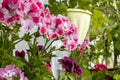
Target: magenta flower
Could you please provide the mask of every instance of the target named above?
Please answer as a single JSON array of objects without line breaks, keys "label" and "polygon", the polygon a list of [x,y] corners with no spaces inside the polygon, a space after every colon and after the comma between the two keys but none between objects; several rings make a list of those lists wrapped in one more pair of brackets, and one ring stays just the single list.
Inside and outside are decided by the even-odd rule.
[{"label": "magenta flower", "polygon": [[82,70],[78,64],[76,64],[76,62],[70,58],[69,57],[65,57],[62,59],[57,60],[61,63],[59,64],[62,64],[62,68],[66,70],[67,72],[71,72],[76,73],[77,76],[81,76],[82,72]]},{"label": "magenta flower", "polygon": [[100,70],[107,70],[107,66],[103,64],[97,64],[94,66],[95,70],[99,71]]}]

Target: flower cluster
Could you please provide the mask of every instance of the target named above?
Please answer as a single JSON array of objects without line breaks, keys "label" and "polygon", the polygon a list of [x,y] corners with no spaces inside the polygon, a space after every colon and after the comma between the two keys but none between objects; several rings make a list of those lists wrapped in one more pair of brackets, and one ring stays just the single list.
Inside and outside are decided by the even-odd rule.
[{"label": "flower cluster", "polygon": [[14,65],[8,65],[4,68],[0,68],[0,78],[3,80],[12,80],[16,77],[17,77],[21,78],[18,80],[28,80],[27,77],[25,77],[23,72],[18,68],[15,68]]},{"label": "flower cluster", "polygon": [[89,46],[90,42],[88,38],[85,38],[84,42],[81,44],[80,43],[78,48],[79,54],[86,53],[83,51],[87,49],[85,48],[89,48]]},{"label": "flower cluster", "polygon": [[107,70],[107,66],[103,64],[97,64],[94,66],[95,70],[99,71],[100,70]]},{"label": "flower cluster", "polygon": [[20,25],[26,28],[26,30],[32,29],[31,28],[35,25],[37,25],[40,20],[41,17],[43,17],[39,14],[43,14],[42,13],[44,9],[44,7],[42,3],[38,0],[3,0],[2,5],[1,3],[0,11],[1,15],[0,18],[0,22],[4,22],[8,23],[12,25],[17,24],[15,23],[22,24]]},{"label": "flower cluster", "polygon": [[2,4],[0,4],[0,22],[4,22],[11,26],[11,25],[20,24],[28,33],[32,28],[37,26],[39,30],[40,35],[45,35],[49,36],[46,38],[50,39],[54,39],[52,40],[59,38],[57,39],[62,39],[64,44],[63,46],[69,51],[73,50],[77,47],[78,41],[78,35],[77,28],[65,17],[61,15],[55,16],[50,14],[49,9],[47,8],[45,9],[41,1],[39,0],[3,0]]},{"label": "flower cluster", "polygon": [[59,59],[60,64],[62,64],[62,68],[66,70],[68,72],[72,72],[76,73],[77,76],[81,76],[82,72],[82,70],[78,64],[76,64],[76,62],[70,58],[68,57],[64,57],[63,59]]}]

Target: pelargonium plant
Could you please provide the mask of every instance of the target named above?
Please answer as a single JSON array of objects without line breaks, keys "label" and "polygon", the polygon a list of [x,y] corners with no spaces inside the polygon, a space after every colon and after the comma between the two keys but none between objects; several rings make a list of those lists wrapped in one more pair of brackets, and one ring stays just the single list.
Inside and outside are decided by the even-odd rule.
[{"label": "pelargonium plant", "polygon": [[[52,72],[50,69],[50,60],[52,57],[56,57],[56,55],[52,55],[52,52],[59,50],[66,51],[70,53],[75,50],[75,49],[80,47],[81,49],[80,42],[78,36],[78,32],[76,26],[69,21],[66,17],[59,14],[60,15],[55,16],[51,14],[48,8],[45,8],[41,1],[42,0],[3,0],[0,4],[0,52],[0,68],[1,66],[0,72],[2,71],[2,74],[0,73],[0,79],[5,80],[13,80],[13,78],[15,78],[14,80],[16,80],[16,77],[18,77],[22,80],[51,80],[53,77]],[[62,67],[64,68],[69,72],[75,72],[79,77],[82,73],[82,71],[80,67],[74,60],[70,60],[71,63],[71,61],[73,62],[72,71],[68,71],[66,67]],[[16,44],[17,44],[22,41],[26,41],[29,46],[29,49],[23,50],[16,50],[15,48]],[[55,47],[57,46],[52,46],[53,42],[60,40],[61,40],[62,44],[62,46],[58,48]],[[19,35],[20,28],[24,29],[26,33],[21,37]],[[39,37],[43,38],[40,40],[44,40],[45,44],[39,43],[38,44],[37,38],[39,38]],[[31,34],[30,31],[34,28],[38,29],[37,30],[37,31]],[[59,62],[63,64],[64,60],[59,60]],[[23,76],[25,75],[26,77]]]}]

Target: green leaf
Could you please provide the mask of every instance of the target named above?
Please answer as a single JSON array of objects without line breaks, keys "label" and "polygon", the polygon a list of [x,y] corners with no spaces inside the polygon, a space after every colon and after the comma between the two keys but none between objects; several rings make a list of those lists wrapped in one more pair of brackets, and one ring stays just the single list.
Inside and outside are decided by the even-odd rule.
[{"label": "green leaf", "polygon": [[103,26],[103,24],[107,24],[108,23],[108,19],[105,15],[104,13],[99,10],[95,10],[93,11],[92,22],[91,21],[92,26],[96,27],[94,28],[99,28]]},{"label": "green leaf", "polygon": [[99,52],[101,50],[104,49],[105,43],[105,41],[101,39],[98,41],[97,40],[97,44],[96,47]]},{"label": "green leaf", "polygon": [[74,76],[68,75],[69,80],[76,80],[72,77]]},{"label": "green leaf", "polygon": [[[51,13],[55,15],[62,14],[63,15],[67,15],[67,7],[64,3],[56,2],[51,3],[53,4],[48,5],[49,8]],[[58,8],[58,6],[59,6],[59,7]]]},{"label": "green leaf", "polygon": [[95,1],[93,0],[78,0],[78,8],[87,10],[91,10],[92,8],[92,4],[91,6],[92,1]]},{"label": "green leaf", "polygon": [[51,80],[51,79],[47,77],[43,77],[43,80]]},{"label": "green leaf", "polygon": [[90,71],[86,69],[83,69],[83,73],[81,77],[81,80],[92,80],[92,77]]},{"label": "green leaf", "polygon": [[75,8],[77,4],[77,1],[79,0],[69,0],[69,4],[68,2],[69,6],[69,8]]}]

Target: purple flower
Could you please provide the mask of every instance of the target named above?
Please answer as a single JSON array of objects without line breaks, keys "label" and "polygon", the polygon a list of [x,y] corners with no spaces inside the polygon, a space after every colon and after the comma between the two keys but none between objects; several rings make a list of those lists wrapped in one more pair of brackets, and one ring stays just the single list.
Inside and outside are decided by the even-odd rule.
[{"label": "purple flower", "polygon": [[64,59],[61,59],[57,60],[61,63],[59,64],[62,64],[62,68],[69,72],[73,72],[74,70],[74,63],[76,62],[68,57],[64,57]]},{"label": "purple flower", "polygon": [[69,57],[65,57],[62,59],[57,60],[61,63],[59,64],[62,64],[62,68],[69,72],[73,72],[76,73],[77,76],[81,76],[82,72],[82,69],[78,66],[80,65],[76,64],[76,62],[70,58]]},{"label": "purple flower", "polygon": [[41,45],[38,45],[38,49],[41,50],[45,48]]},{"label": "purple flower", "polygon": [[77,76],[81,76],[82,72],[83,74],[81,67],[80,69],[79,65],[75,64],[75,66],[74,70]]},{"label": "purple flower", "polygon": [[[28,80],[24,75],[20,69],[19,68],[15,68],[14,65],[8,65],[4,68],[0,68],[0,78],[3,80],[11,80],[15,77],[20,76],[20,80]],[[21,77],[21,75],[22,75],[22,76]]]},{"label": "purple flower", "polygon": [[25,58],[25,51],[22,50],[21,52],[17,50],[15,52],[15,56],[22,57],[20,58]]}]

